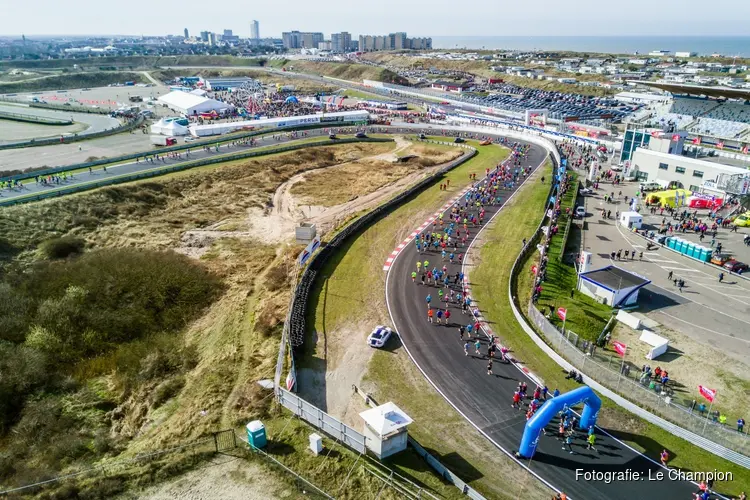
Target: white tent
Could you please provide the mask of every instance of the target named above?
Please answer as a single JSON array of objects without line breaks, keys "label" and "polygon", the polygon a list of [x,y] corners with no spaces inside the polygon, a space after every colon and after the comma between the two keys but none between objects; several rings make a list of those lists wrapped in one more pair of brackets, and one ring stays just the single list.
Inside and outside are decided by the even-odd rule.
[{"label": "white tent", "polygon": [[158,98],[159,102],[166,105],[170,108],[185,115],[191,116],[196,114],[214,111],[221,113],[227,110],[234,109],[232,105],[212,99],[185,92],[178,91],[175,91]]},{"label": "white tent", "polygon": [[208,92],[206,90],[200,89],[195,89],[190,92],[190,94],[196,95],[201,97],[206,96]]},{"label": "white tent", "polygon": [[173,119],[162,119],[151,126],[150,131],[152,135],[179,136],[183,136],[189,133],[188,127],[179,124]]}]

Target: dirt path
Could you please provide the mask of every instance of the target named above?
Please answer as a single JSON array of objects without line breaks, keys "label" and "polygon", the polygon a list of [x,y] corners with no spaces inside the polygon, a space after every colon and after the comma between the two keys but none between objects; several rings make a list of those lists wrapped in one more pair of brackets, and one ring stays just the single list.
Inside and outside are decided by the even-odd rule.
[{"label": "dirt path", "polygon": [[[309,172],[303,172],[292,177],[277,188],[272,198],[273,208],[265,215],[261,209],[250,209],[248,219],[255,237],[268,244],[274,244],[285,241],[293,236],[295,227],[299,222],[304,221],[316,224],[319,234],[327,232],[353,213],[374,207],[424,176],[430,174],[436,167],[431,167],[402,178],[375,191],[342,204],[331,207],[326,207],[311,205],[300,205],[291,192],[294,185],[304,181]],[[410,147],[412,143],[402,137],[395,137],[396,148],[389,152],[315,170],[316,173],[356,162],[379,161],[395,161],[398,153]]]}]

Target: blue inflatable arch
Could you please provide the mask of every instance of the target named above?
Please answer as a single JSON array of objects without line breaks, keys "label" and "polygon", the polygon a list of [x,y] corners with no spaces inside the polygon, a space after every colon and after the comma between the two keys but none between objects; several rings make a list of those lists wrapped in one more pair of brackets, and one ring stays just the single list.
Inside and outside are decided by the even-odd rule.
[{"label": "blue inflatable arch", "polygon": [[601,400],[589,386],[583,386],[572,391],[547,400],[527,423],[522,437],[518,455],[527,458],[532,458],[537,446],[542,429],[553,419],[555,415],[566,407],[572,407],[583,402],[585,406],[580,419],[579,428],[586,431],[591,425],[595,425],[601,405]]}]

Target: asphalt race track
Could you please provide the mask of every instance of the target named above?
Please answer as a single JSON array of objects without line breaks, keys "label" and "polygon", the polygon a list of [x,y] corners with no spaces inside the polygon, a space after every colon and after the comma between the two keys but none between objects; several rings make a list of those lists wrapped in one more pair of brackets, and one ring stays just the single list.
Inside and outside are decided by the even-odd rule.
[{"label": "asphalt race track", "polygon": [[[461,270],[458,263],[443,262],[439,251],[418,253],[415,244],[411,243],[397,256],[390,269],[386,287],[387,301],[392,320],[403,344],[416,364],[444,397],[497,446],[513,454],[518,448],[526,421],[525,412],[511,407],[513,392],[522,379],[528,383],[530,395],[536,384],[516,367],[496,360],[493,365],[493,375],[487,375],[487,337],[481,333],[481,355],[474,355],[473,345],[467,358],[457,327],[474,322],[469,313],[463,316],[457,304],[451,304],[451,324],[429,324],[427,317],[426,295],[431,293],[433,309],[439,303],[437,286],[411,282],[411,274],[417,261],[430,260],[430,269],[446,265],[450,276]],[[576,499],[689,499],[698,486],[687,481],[670,480],[665,469],[598,429],[596,451],[585,449],[585,433],[578,431],[573,445],[574,455],[562,449],[562,443],[556,438],[558,422],[555,418],[547,427],[548,436],[541,436],[537,450],[531,461],[524,459],[523,464],[550,485]],[[587,480],[576,477],[576,468],[588,472],[624,472],[628,470],[639,473],[641,478],[628,481]],[[537,167],[545,160],[545,150],[533,144],[527,156],[519,165]],[[486,208],[485,225],[499,209],[497,205]],[[497,293],[507,294],[507,283],[497,283]],[[494,330],[502,341],[502,325],[495,325]],[[503,204],[513,192],[506,189],[502,198]],[[469,244],[479,229],[471,231]],[[662,473],[665,479],[649,480]],[[414,221],[415,228],[424,221]],[[448,221],[449,208],[444,219]]]}]

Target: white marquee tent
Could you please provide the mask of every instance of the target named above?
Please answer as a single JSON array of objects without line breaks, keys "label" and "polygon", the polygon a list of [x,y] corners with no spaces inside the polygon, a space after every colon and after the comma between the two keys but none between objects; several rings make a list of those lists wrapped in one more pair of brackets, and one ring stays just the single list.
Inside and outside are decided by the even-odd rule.
[{"label": "white marquee tent", "polygon": [[233,109],[232,105],[219,101],[185,92],[178,91],[175,91],[158,98],[159,103],[166,104],[171,110],[190,116],[201,113],[205,113],[213,111],[220,113],[224,111]]},{"label": "white marquee tent", "polygon": [[180,124],[173,119],[162,119],[150,126],[150,131],[152,135],[179,136],[188,135],[189,131],[188,127]]}]

